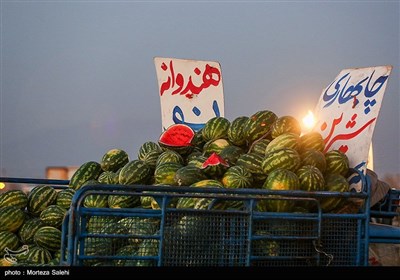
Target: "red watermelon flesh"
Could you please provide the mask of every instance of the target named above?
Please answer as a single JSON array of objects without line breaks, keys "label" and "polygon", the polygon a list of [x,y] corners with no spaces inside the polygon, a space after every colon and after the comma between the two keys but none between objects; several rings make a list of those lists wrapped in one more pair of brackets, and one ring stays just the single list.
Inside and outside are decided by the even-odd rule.
[{"label": "red watermelon flesh", "polygon": [[167,146],[173,146],[177,147],[186,146],[190,146],[193,139],[195,135],[195,133],[189,126],[182,124],[176,124],[172,125],[166,130],[162,133],[160,137],[159,142]]},{"label": "red watermelon flesh", "polygon": [[229,164],[220,156],[216,153],[214,151],[202,165],[202,167],[203,169],[209,166],[215,166],[220,164],[225,166],[229,167]]}]

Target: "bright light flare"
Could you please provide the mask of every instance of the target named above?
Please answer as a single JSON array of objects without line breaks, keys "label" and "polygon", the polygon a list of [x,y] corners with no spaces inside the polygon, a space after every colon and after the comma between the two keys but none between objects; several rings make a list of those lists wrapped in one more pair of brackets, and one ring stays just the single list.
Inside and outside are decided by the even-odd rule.
[{"label": "bright light flare", "polygon": [[309,110],[308,113],[302,120],[305,127],[306,128],[310,130],[315,126],[316,122],[314,115],[312,112],[312,111]]},{"label": "bright light flare", "polygon": [[6,183],[0,182],[0,190],[5,188],[6,185],[4,184]]}]

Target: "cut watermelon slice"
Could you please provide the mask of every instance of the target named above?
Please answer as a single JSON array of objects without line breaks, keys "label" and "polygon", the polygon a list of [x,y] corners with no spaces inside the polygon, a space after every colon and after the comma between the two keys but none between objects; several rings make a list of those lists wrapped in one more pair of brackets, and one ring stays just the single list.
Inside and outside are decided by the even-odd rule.
[{"label": "cut watermelon slice", "polygon": [[223,165],[224,166],[229,167],[229,164],[220,156],[216,153],[214,151],[202,165],[202,169],[203,169],[209,166]]},{"label": "cut watermelon slice", "polygon": [[166,146],[175,147],[180,147],[189,146],[193,145],[191,143],[195,135],[195,134],[194,130],[189,127],[188,125],[182,124],[174,124],[167,128],[161,135],[159,141],[159,143]]}]

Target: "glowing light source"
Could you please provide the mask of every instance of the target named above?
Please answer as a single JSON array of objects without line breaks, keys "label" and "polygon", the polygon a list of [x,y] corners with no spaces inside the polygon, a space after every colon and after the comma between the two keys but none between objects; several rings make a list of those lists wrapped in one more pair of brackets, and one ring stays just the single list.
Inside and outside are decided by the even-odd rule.
[{"label": "glowing light source", "polygon": [[309,109],[308,113],[302,120],[305,127],[306,128],[310,130],[311,129],[315,126],[316,121],[314,117],[314,114]]},{"label": "glowing light source", "polygon": [[5,183],[1,182],[0,183],[0,190],[5,188]]},{"label": "glowing light source", "polygon": [[370,146],[368,155],[367,168],[371,170],[374,170],[374,163],[373,152],[373,148],[372,141]]}]

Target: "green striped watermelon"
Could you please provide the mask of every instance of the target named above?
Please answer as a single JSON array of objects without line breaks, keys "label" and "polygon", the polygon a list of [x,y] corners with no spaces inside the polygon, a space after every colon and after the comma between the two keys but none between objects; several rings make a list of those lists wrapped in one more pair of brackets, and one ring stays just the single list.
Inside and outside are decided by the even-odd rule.
[{"label": "green striped watermelon", "polygon": [[[108,151],[104,154],[100,162],[101,168],[104,171],[110,171],[115,172],[129,162],[129,158],[128,154],[124,150],[115,148]],[[90,178],[93,179],[98,179],[96,178]]]},{"label": "green striped watermelon", "polygon": [[22,209],[26,207],[28,202],[28,198],[26,194],[23,191],[19,190],[8,190],[0,195],[0,208],[2,208],[8,206],[16,206]]},{"label": "green striped watermelon", "polygon": [[[284,169],[276,169],[269,174],[263,186],[263,189],[278,191],[281,190],[289,191],[298,189],[300,184],[299,179],[295,173],[291,171]],[[290,212],[294,205],[293,201],[280,199],[279,200],[280,196],[270,196],[276,199],[269,199],[261,200],[257,203],[257,207],[259,211],[280,212]]]},{"label": "green striped watermelon", "polygon": [[57,198],[58,193],[55,189],[50,186],[46,185],[40,185],[35,187],[29,192],[28,197],[28,203],[27,208],[28,212],[35,216],[39,216],[40,212],[44,210],[48,206],[55,203]]},{"label": "green striped watermelon", "polygon": [[244,128],[245,124],[249,118],[249,117],[245,116],[241,116],[236,118],[232,121],[230,126],[228,130],[228,139],[233,145],[240,146],[245,146],[247,143],[246,139],[246,135],[244,132]]},{"label": "green striped watermelon", "polygon": [[[349,190],[349,184],[346,178],[339,174],[327,174],[325,177],[325,184],[324,189],[325,191],[336,192],[348,192]],[[321,199],[321,207],[324,212],[332,212],[340,206],[345,200],[344,198],[336,197],[325,197]]]},{"label": "green striped watermelon", "polygon": [[144,162],[153,169],[155,169],[158,158],[162,152],[156,151],[152,151],[148,153],[143,157],[143,162]]},{"label": "green striped watermelon", "polygon": [[204,145],[206,142],[203,137],[202,133],[202,129],[196,131],[193,139],[191,143],[194,148],[197,149],[202,150]]},{"label": "green striped watermelon", "polygon": [[224,186],[228,188],[250,188],[252,187],[253,179],[251,172],[249,171],[245,168],[241,166],[232,166],[227,170],[223,176],[222,180],[221,180]]},{"label": "green striped watermelon", "polygon": [[82,186],[82,187],[87,186],[93,186],[100,185],[100,183],[96,180],[89,180],[85,182]]},{"label": "green striped watermelon", "polygon": [[209,156],[213,153],[221,154],[219,153],[225,148],[231,145],[230,144],[226,139],[217,139],[215,140],[211,140],[205,143],[205,144],[203,148],[203,155],[208,156]]},{"label": "green striped watermelon", "polygon": [[245,168],[253,174],[253,177],[262,177],[265,179],[266,177],[261,167],[264,158],[262,155],[255,153],[250,153],[246,154],[242,154],[238,159],[236,163],[237,166],[241,166]]},{"label": "green striped watermelon", "polygon": [[37,230],[45,225],[40,219],[40,218],[35,217],[25,221],[18,231],[18,234],[23,244],[32,244],[34,241],[34,235],[37,231]]},{"label": "green striped watermelon", "polygon": [[20,242],[18,237],[15,233],[8,231],[0,231],[0,247],[1,259],[7,252],[4,250],[7,248],[10,250],[14,250],[18,249]]},{"label": "green striped watermelon", "polygon": [[26,216],[24,212],[17,206],[7,206],[0,209],[0,231],[6,231],[15,232],[21,227],[25,220]]},{"label": "green striped watermelon", "polygon": [[109,208],[133,208],[139,206],[140,206],[140,196],[128,195],[109,195],[108,198],[108,204]]},{"label": "green striped watermelon", "polygon": [[255,113],[247,120],[245,124],[243,129],[246,136],[246,139],[249,144],[265,136],[270,133],[271,126],[277,120],[277,115],[271,111],[267,110],[263,110]]},{"label": "green striped watermelon", "polygon": [[149,141],[142,144],[142,145],[139,149],[138,155],[138,159],[141,160],[151,167],[154,168],[156,167],[156,163],[159,156],[163,151],[159,144]]},{"label": "green striped watermelon", "polygon": [[271,131],[271,135],[272,139],[276,138],[280,135],[286,133],[293,133],[299,136],[301,133],[301,128],[300,124],[297,119],[292,116],[281,116],[272,124]]},{"label": "green striped watermelon", "polygon": [[174,177],[175,183],[175,185],[182,186],[188,186],[192,185],[192,184],[202,180],[208,179],[206,175],[206,174],[203,173],[203,170],[195,166],[191,165],[187,165],[182,167],[177,170]]},{"label": "green striped watermelon", "polygon": [[[101,194],[90,194],[84,198],[84,202],[83,205],[88,208],[103,208],[108,207],[108,202],[107,204],[108,196],[109,195]],[[95,186],[101,184],[96,180],[89,180],[82,185],[82,187],[92,185],[90,186]]]},{"label": "green striped watermelon", "polygon": [[102,172],[103,171],[101,167],[100,163],[94,161],[90,161],[81,165],[74,173],[71,178],[69,183],[69,187],[73,188],[74,190],[78,190],[86,181],[91,180],[96,180]]},{"label": "green striped watermelon", "polygon": [[269,154],[268,153],[278,149],[285,148],[290,148],[296,150],[297,150],[300,140],[300,136],[294,133],[283,133],[272,140],[268,145],[265,151],[265,154]]},{"label": "green striped watermelon", "polygon": [[228,132],[230,125],[230,121],[227,119],[223,117],[216,117],[212,118],[207,121],[202,129],[202,135],[205,142],[216,140],[219,139],[227,139],[228,137]]},{"label": "green striped watermelon", "polygon": [[224,201],[222,202],[212,198],[197,198],[193,207],[193,209],[200,210],[207,210],[211,209],[218,210],[222,210],[226,209],[226,202]]},{"label": "green striped watermelon", "polygon": [[156,152],[160,155],[163,151],[159,144],[151,141],[147,141],[140,146],[138,153],[138,159],[144,161],[144,160],[147,156],[149,153]]},{"label": "green striped watermelon", "polygon": [[[142,195],[144,196],[140,196],[140,203],[142,208],[147,209],[152,209],[152,208],[151,204],[154,199],[152,196],[148,196]],[[147,193],[148,192],[143,192],[143,194]]]},{"label": "green striped watermelon", "polygon": [[[154,198],[156,197],[151,196],[147,196],[146,198],[145,196],[146,202],[144,203],[150,203],[150,208],[154,210],[158,210],[161,209],[161,206],[159,205],[159,201]],[[178,202],[179,197],[172,197],[168,199],[166,205],[167,208],[176,208],[177,200]],[[142,195],[141,199],[142,205],[143,208],[143,202],[142,198],[144,198]],[[161,204],[162,202],[162,201],[160,202]]]},{"label": "green striped watermelon", "polygon": [[108,206],[108,199],[109,195],[103,194],[89,194],[91,195],[87,195],[84,199],[83,205],[87,208],[107,208]]},{"label": "green striped watermelon", "polygon": [[296,175],[298,176],[300,183],[300,190],[309,191],[320,191],[324,190],[325,182],[323,175],[320,170],[316,167],[311,165],[305,165],[303,166],[297,170]]},{"label": "green striped watermelon", "polygon": [[203,155],[202,150],[198,149],[199,148],[194,148],[192,152],[188,155],[186,157],[186,161],[185,159],[184,164],[187,164],[192,160]]},{"label": "green striped watermelon", "polygon": [[194,158],[189,161],[188,161],[187,165],[190,165],[195,166],[199,168],[202,168],[203,163],[207,160],[207,157],[206,157],[202,155],[201,155],[199,156],[198,156]]},{"label": "green striped watermelon", "polygon": [[60,249],[61,245],[61,236],[62,234],[60,230],[54,227],[50,226],[46,226],[39,228],[36,232],[34,236],[34,241],[36,245],[46,249],[52,252],[54,252]]},{"label": "green striped watermelon", "polygon": [[97,180],[100,184],[118,184],[119,182],[119,174],[115,173],[117,172],[109,171],[104,171],[104,172],[100,174]]},{"label": "green striped watermelon", "polygon": [[57,205],[65,209],[69,209],[72,201],[72,199],[75,193],[75,190],[71,188],[67,188],[62,190],[57,193],[56,204]]},{"label": "green striped watermelon", "polygon": [[40,213],[40,220],[42,220],[44,224],[48,226],[52,226],[57,228],[60,227],[64,219],[64,217],[66,213],[66,209],[60,206],[56,205],[50,205]]},{"label": "green striped watermelon", "polygon": [[176,184],[175,179],[175,175],[178,170],[183,167],[181,164],[177,163],[164,163],[156,167],[154,174],[155,182],[157,184],[170,185],[174,185]]},{"label": "green striped watermelon", "polygon": [[273,171],[277,169],[286,169],[291,171],[295,173],[300,166],[301,161],[300,156],[297,151],[291,148],[279,148],[281,149],[274,150],[266,154],[261,166],[262,169],[265,174],[269,174]]},{"label": "green striped watermelon", "polygon": [[[312,165],[305,165],[297,170],[296,175],[298,176],[300,184],[300,190],[308,191],[312,192],[317,191],[324,191],[325,181],[324,176],[318,168]],[[297,206],[313,211],[317,206],[316,202],[314,201],[300,200]]]},{"label": "green striped watermelon", "polygon": [[348,172],[349,168],[349,161],[348,157],[344,153],[339,150],[330,150],[332,151],[328,151],[325,155],[326,165],[326,173],[329,174],[338,174],[344,176],[346,176]]},{"label": "green striped watermelon", "polygon": [[250,149],[248,152],[259,154],[264,157],[265,155],[268,144],[272,141],[268,139],[261,139],[254,142],[251,148],[251,152]]},{"label": "green striped watermelon", "polygon": [[29,251],[27,255],[26,262],[29,264],[46,264],[51,261],[52,257],[50,251],[42,247],[33,245],[34,246],[29,246]]},{"label": "green striped watermelon", "polygon": [[149,166],[144,162],[140,160],[133,160],[126,164],[121,170],[119,174],[119,183],[123,185],[144,184],[150,179],[153,173],[153,172],[150,166]]},{"label": "green striped watermelon", "polygon": [[218,154],[231,166],[235,165],[238,159],[241,155],[245,153],[245,151],[241,148],[237,146],[231,145],[226,147]]},{"label": "green striped watermelon", "polygon": [[313,149],[308,149],[304,151],[304,152],[300,154],[301,160],[301,165],[312,165],[316,167],[323,173],[325,172],[326,168],[326,162],[325,155],[320,151]]},{"label": "green striped watermelon", "polygon": [[159,156],[156,163],[156,167],[164,163],[178,163],[182,165],[184,164],[184,160],[182,156],[178,153],[172,150],[167,150],[160,154]]},{"label": "green striped watermelon", "polygon": [[302,153],[307,150],[310,149],[315,149],[315,150],[323,152],[323,151],[325,147],[325,143],[321,134],[313,131],[314,132],[309,132],[302,135],[300,138],[299,152]]},{"label": "green striped watermelon", "polygon": [[295,173],[289,170],[285,169],[277,169],[270,173],[263,187],[264,189],[273,190],[298,190],[300,185],[299,179]]},{"label": "green striped watermelon", "polygon": [[[179,209],[194,208],[195,203],[201,198],[189,197],[180,197],[177,203],[176,208]],[[222,183],[216,180],[210,179],[206,179],[193,184],[189,187],[197,188],[201,188],[205,187],[210,188],[216,187],[217,188],[223,188],[223,187]]]}]

